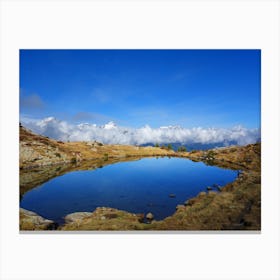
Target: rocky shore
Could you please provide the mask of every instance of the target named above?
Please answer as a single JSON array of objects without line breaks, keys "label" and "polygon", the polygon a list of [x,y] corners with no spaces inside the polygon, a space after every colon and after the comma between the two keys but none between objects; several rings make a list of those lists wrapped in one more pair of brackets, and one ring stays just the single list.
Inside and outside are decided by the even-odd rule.
[{"label": "rocky shore", "polygon": [[31,211],[26,210],[22,208],[20,208],[20,230],[53,230],[57,228],[57,224],[54,221],[46,219]]},{"label": "rocky shore", "polygon": [[95,142],[87,142],[65,143],[37,135],[21,127],[20,132],[20,194],[22,195],[30,189],[52,178],[74,170],[92,169],[122,161],[138,160],[143,157],[152,156],[172,156],[189,158],[194,161],[202,161],[207,164],[240,171],[237,180],[223,187],[219,186],[218,192],[213,192],[211,188],[201,193],[196,197],[189,200],[183,205],[178,205],[173,215],[161,221],[156,221],[152,219],[147,224],[142,213],[133,213],[105,207],[96,208],[93,212],[85,212],[71,213],[65,217],[65,224],[59,227],[49,220],[45,219],[30,211],[20,209],[20,230],[113,230],[208,230],[261,230],[261,143],[240,147],[231,147],[215,149],[206,151],[178,152],[152,147],[139,147],[116,145],[105,145]]}]

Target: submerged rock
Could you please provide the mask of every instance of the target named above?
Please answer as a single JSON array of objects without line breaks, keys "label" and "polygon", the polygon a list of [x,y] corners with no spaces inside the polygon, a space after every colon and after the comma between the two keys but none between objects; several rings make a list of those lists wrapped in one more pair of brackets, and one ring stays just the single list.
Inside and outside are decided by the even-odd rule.
[{"label": "submerged rock", "polygon": [[177,196],[174,194],[169,194],[170,199],[171,198],[175,198]]}]

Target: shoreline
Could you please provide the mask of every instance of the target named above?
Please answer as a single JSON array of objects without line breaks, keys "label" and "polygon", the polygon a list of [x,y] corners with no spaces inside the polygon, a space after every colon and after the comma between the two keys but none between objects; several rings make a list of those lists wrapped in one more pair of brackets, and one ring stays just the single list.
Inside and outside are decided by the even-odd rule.
[{"label": "shoreline", "polygon": [[[232,146],[204,151],[182,152],[176,152],[154,147],[138,147],[122,145],[107,145],[92,143],[63,143],[36,135],[22,128],[20,131],[25,135],[22,139],[21,145],[20,170],[20,192],[21,196],[30,189],[57,176],[61,176],[69,171],[93,169],[124,161],[130,161],[150,157],[179,157],[223,168],[242,171],[234,181],[221,187],[220,192],[216,193],[210,191],[206,193],[202,192],[195,197],[188,200],[188,205],[178,205],[174,214],[160,221],[153,221],[148,224],[142,223],[139,215],[116,209],[104,207],[99,207],[87,215],[81,215],[76,219],[57,227],[57,231],[78,231],[83,230],[95,231],[106,230],[111,231],[134,230],[154,231],[177,230],[261,230],[260,216],[261,210],[261,176],[260,155],[261,143],[244,146]],[[49,229],[49,224],[42,228],[42,223],[37,225],[31,220],[41,221],[45,218],[38,218],[33,214],[29,216],[27,212],[20,215],[20,231],[33,230],[45,230],[54,229],[54,226]],[[75,155],[75,161],[69,157]],[[46,158],[44,147],[48,152]],[[67,214],[74,216],[76,212]]]}]

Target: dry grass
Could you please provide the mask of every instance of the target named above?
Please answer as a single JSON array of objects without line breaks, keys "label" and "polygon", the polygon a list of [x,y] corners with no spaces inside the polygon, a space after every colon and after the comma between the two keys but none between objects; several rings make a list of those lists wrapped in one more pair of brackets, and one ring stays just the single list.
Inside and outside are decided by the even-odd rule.
[{"label": "dry grass", "polygon": [[60,230],[65,230],[69,231],[74,230],[116,230],[124,230],[122,231],[131,230],[144,230],[150,227],[148,224],[140,223],[139,220],[139,216],[128,212],[115,209],[111,208],[102,207],[98,207],[92,214],[92,216],[87,217],[77,221],[69,223],[61,227]]},{"label": "dry grass", "polygon": [[118,159],[134,157],[153,156],[171,156],[177,154],[173,151],[160,149],[155,147],[140,147],[124,145],[105,145],[95,142],[65,142],[57,141],[38,135],[34,134],[23,127],[20,127],[20,168],[25,169],[61,163],[73,163],[92,160],[104,160],[106,154],[106,159],[118,158]]}]

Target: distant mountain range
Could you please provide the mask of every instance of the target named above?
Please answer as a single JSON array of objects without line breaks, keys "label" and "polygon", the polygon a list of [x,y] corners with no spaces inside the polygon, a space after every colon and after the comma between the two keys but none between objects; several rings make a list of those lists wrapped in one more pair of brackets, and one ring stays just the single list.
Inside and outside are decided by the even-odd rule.
[{"label": "distant mountain range", "polygon": [[[187,151],[201,150],[205,150],[217,148],[221,147],[234,146],[238,145],[236,141],[233,141],[229,142],[221,142],[204,144],[202,143],[193,143],[187,144],[181,143],[166,143],[160,144],[160,146],[165,145],[163,146],[167,146],[170,144],[171,144],[173,150],[176,151],[177,151],[179,147],[185,147]],[[155,144],[153,143],[147,143],[140,146],[155,146]]]}]

